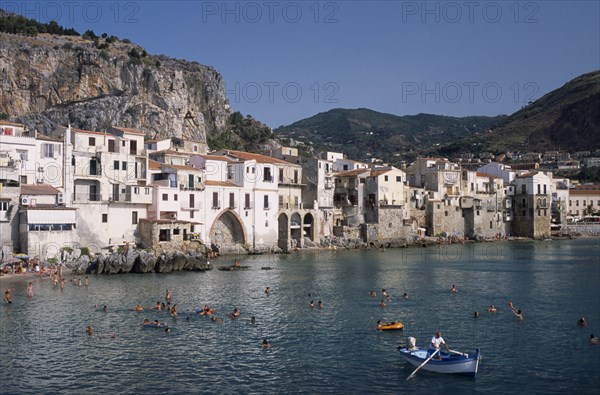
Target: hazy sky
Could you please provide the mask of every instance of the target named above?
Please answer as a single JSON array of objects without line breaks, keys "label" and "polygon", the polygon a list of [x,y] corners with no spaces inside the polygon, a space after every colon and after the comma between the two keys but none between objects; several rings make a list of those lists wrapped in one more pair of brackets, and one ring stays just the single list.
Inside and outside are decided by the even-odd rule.
[{"label": "hazy sky", "polygon": [[54,18],[65,27],[73,27],[81,33],[88,29],[128,38],[144,47],[150,54],[163,54],[211,65],[223,74],[233,108],[276,127],[334,108],[367,108],[400,115],[426,113],[461,116],[509,114],[577,76],[600,68],[600,1],[594,1],[319,1],[33,1],[25,2],[0,0],[0,7],[46,22]]}]

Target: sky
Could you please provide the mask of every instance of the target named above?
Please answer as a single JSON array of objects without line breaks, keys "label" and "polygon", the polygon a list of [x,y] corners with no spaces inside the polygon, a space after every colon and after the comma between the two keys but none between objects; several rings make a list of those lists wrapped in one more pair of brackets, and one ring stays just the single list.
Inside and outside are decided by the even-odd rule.
[{"label": "sky", "polygon": [[76,1],[0,1],[0,8],[45,22],[53,19],[82,33],[87,29],[129,39],[142,46],[151,54],[162,54],[213,66],[223,75],[229,100],[234,110],[249,114],[274,128],[335,108],[366,108],[398,115],[426,113],[454,116],[510,114],[583,73],[600,69],[600,1],[247,1]]}]

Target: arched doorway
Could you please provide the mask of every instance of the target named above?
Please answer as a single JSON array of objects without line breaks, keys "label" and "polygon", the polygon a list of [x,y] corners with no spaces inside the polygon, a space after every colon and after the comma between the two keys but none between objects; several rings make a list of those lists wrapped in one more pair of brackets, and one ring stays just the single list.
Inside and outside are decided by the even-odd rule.
[{"label": "arched doorway", "polygon": [[289,225],[288,216],[285,214],[280,214],[278,218],[278,244],[281,249],[285,251],[289,251]]},{"label": "arched doorway", "polygon": [[238,217],[232,212],[228,210],[221,214],[214,222],[210,231],[209,236],[212,243],[216,245],[221,249],[223,247],[232,247],[235,245],[242,245],[246,243],[246,238],[244,228]]},{"label": "arched doorway", "polygon": [[302,231],[301,226],[302,228],[302,220],[299,213],[293,213],[291,217],[290,230],[290,234],[293,245],[292,247],[301,247]]},{"label": "arched doorway", "polygon": [[308,237],[311,241],[314,241],[314,219],[312,214],[309,213],[304,216],[303,223],[303,235],[304,237]]}]

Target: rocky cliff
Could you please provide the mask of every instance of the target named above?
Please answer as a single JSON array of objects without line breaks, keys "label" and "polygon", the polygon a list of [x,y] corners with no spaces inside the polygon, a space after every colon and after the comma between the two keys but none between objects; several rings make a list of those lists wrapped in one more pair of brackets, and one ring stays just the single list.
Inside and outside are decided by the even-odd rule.
[{"label": "rocky cliff", "polygon": [[231,111],[226,97],[224,79],[215,69],[197,63],[173,59],[168,57],[147,55],[143,49],[125,40],[87,39],[77,36],[52,36],[44,33],[34,37],[0,33],[0,112],[8,115],[10,119],[22,122],[43,133],[48,133],[57,125],[70,125],[89,130],[103,130],[113,125],[135,128],[146,132],[150,139],[175,136],[205,142],[207,133],[218,133],[224,130]]}]

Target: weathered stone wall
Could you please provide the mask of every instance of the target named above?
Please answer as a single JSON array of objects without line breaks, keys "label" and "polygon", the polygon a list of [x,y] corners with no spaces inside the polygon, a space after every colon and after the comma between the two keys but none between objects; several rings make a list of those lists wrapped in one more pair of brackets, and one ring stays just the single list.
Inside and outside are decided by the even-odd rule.
[{"label": "weathered stone wall", "polygon": [[445,205],[443,201],[430,201],[427,205],[426,210],[427,232],[427,236],[436,236],[445,234],[449,236],[464,237],[465,227],[465,222],[460,207],[456,205]]}]

